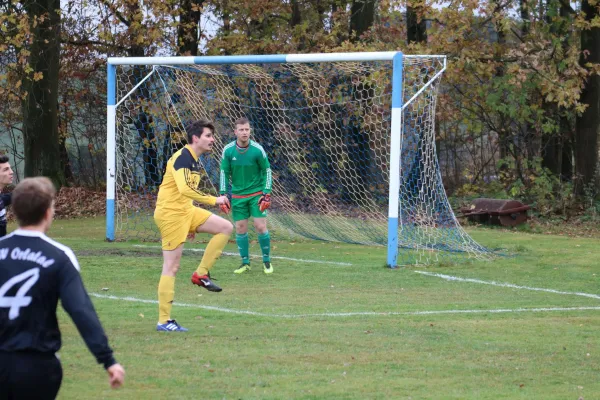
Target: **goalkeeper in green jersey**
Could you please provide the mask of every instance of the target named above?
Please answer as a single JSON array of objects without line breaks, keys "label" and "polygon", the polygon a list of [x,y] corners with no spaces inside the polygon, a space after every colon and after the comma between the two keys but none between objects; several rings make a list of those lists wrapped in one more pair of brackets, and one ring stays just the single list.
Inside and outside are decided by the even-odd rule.
[{"label": "goalkeeper in green jersey", "polygon": [[[251,130],[248,118],[240,118],[235,123],[235,135],[237,139],[224,147],[221,164],[220,177],[220,194],[226,194],[230,180],[232,189],[231,209],[236,230],[236,241],[242,260],[242,265],[233,272],[239,274],[250,271],[249,245],[248,234],[248,219],[252,215],[262,254],[264,266],[263,272],[270,275],[273,271],[273,266],[270,261],[270,238],[266,222],[267,210],[271,203],[272,175],[267,155],[262,146],[250,139]],[[225,204],[221,209],[225,212],[230,211]]]}]

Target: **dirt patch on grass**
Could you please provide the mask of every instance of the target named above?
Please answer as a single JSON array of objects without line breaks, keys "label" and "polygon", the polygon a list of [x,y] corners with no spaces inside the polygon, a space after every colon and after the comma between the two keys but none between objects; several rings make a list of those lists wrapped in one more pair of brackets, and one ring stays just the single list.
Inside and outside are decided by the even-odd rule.
[{"label": "dirt patch on grass", "polygon": [[99,257],[103,256],[118,257],[161,257],[161,251],[159,248],[155,249],[110,249],[104,248],[106,249],[93,249],[79,250],[75,252],[78,257]]}]

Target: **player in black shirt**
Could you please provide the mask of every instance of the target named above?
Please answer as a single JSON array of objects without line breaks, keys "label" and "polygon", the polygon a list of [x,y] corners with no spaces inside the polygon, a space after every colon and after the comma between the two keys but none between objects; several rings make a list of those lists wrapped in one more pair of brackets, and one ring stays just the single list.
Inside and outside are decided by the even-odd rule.
[{"label": "player in black shirt", "polygon": [[45,234],[53,221],[55,190],[51,181],[43,177],[24,179],[13,191],[14,203],[12,207],[20,227],[0,240],[0,399],[55,399],[62,381],[62,368],[55,354],[61,348],[61,335],[58,327],[56,311],[59,298],[63,307],[73,320],[90,351],[107,370],[111,386],[115,388],[120,386],[124,379],[124,369],[115,360],[102,327],[79,274],[79,264],[71,249],[48,238]]},{"label": "player in black shirt", "polygon": [[[13,181],[13,172],[10,165],[8,157],[5,155],[0,155],[0,192],[8,185],[10,185]],[[7,226],[6,207],[11,204],[11,193],[7,194],[0,194],[0,237],[6,235],[7,230]]]}]

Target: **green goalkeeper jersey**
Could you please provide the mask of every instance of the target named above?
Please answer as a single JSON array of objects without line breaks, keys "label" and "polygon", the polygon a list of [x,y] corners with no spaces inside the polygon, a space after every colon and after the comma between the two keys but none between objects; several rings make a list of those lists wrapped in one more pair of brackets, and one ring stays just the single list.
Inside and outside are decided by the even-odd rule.
[{"label": "green goalkeeper jersey", "polygon": [[232,193],[236,195],[245,195],[259,192],[270,193],[272,186],[272,177],[270,165],[267,155],[263,147],[254,141],[250,140],[247,149],[239,149],[234,141],[226,145],[223,151],[221,163],[220,178],[220,193],[225,195],[230,179],[232,187]]}]

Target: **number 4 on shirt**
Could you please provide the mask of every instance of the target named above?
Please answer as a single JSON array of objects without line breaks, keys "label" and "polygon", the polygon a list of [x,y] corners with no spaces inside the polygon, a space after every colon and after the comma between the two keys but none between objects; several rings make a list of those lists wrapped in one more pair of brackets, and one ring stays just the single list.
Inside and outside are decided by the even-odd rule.
[{"label": "number 4 on shirt", "polygon": [[[25,295],[39,279],[39,268],[33,268],[13,277],[4,283],[0,288],[0,308],[9,308],[9,320],[14,320],[20,315],[20,308],[29,306],[33,298]],[[25,281],[21,287],[17,291],[14,297],[6,296],[6,293],[14,286],[24,281]]]}]

